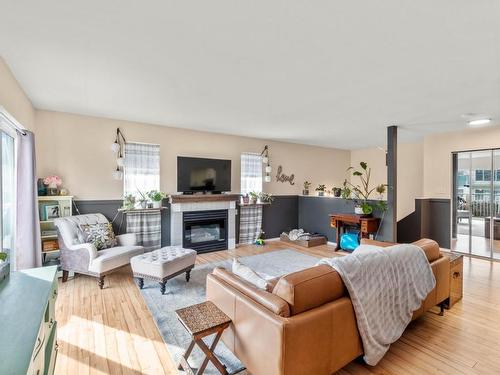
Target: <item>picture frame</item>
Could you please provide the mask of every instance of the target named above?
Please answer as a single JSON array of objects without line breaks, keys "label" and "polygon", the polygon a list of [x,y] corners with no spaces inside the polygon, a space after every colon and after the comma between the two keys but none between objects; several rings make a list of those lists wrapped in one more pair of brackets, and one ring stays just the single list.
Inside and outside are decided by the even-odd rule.
[{"label": "picture frame", "polygon": [[60,208],[58,204],[53,204],[49,205],[45,205],[44,208],[45,220],[50,220],[61,217],[60,216]]}]

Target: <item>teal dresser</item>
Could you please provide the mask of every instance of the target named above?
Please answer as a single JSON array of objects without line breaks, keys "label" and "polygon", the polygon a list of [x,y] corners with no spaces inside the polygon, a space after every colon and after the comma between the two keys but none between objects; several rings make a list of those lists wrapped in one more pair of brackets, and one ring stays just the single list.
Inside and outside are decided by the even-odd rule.
[{"label": "teal dresser", "polygon": [[56,338],[57,323],[55,319],[55,304],[57,296],[57,266],[51,266],[26,270],[13,273],[0,283],[0,374],[5,375],[53,375],[57,351]]}]

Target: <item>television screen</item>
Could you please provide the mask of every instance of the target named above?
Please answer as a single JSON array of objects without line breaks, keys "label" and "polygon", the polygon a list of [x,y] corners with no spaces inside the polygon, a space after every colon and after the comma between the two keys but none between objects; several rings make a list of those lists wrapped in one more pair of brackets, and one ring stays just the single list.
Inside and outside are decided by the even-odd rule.
[{"label": "television screen", "polygon": [[222,192],[231,191],[231,160],[212,159],[185,157],[177,157],[177,190],[180,192]]}]

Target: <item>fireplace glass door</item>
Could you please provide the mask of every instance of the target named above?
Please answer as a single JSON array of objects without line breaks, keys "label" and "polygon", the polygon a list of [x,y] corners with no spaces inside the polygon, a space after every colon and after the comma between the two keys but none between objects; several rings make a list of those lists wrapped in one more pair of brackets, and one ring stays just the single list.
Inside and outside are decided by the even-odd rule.
[{"label": "fireplace glass door", "polygon": [[227,210],[212,210],[208,211],[185,212],[183,220],[183,247],[193,249],[199,252],[204,252],[227,249]]}]

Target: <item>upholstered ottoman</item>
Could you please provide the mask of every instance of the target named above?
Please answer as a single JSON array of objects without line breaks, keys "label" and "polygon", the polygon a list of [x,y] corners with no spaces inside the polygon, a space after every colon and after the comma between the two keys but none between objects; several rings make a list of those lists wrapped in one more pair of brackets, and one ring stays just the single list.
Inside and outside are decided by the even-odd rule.
[{"label": "upholstered ottoman", "polygon": [[186,272],[186,281],[188,282],[190,278],[190,272],[194,267],[197,252],[190,249],[185,249],[178,246],[169,246],[150,252],[138,255],[130,259],[130,263],[133,271],[133,276],[138,279],[138,285],[142,290],[145,278],[159,282],[161,293],[164,294],[167,280]]}]

